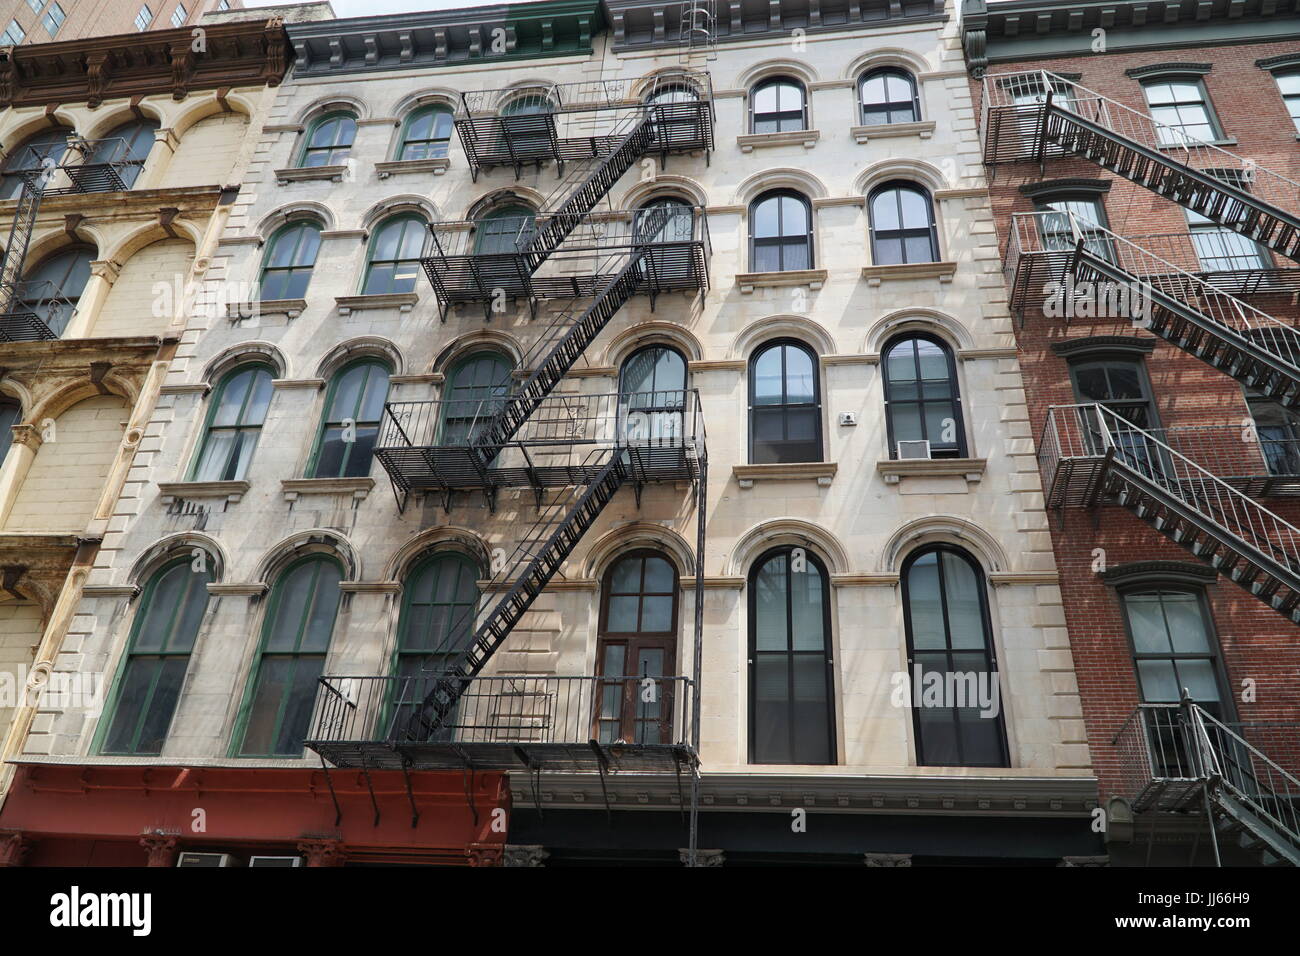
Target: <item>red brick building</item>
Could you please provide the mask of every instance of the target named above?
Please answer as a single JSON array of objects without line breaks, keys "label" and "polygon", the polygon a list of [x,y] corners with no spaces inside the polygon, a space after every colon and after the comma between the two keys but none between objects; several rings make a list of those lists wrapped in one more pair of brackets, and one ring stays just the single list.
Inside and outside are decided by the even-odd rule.
[{"label": "red brick building", "polygon": [[[1300,710],[1300,423],[1300,305],[1300,6],[1288,0],[1184,2],[965,1],[963,34],[1044,486],[1092,758],[1110,814],[1108,840],[1112,863],[1201,864],[1268,862],[1296,856]],[[1207,799],[1218,823],[1212,841],[1205,826]],[[1197,706],[1178,705],[1185,690]]]}]

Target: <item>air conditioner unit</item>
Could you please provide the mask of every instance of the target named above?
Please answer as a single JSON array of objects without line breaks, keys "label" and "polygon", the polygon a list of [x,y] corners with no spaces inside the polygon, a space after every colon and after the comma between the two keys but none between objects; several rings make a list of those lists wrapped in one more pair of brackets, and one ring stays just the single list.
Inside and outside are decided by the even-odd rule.
[{"label": "air conditioner unit", "polygon": [[178,854],[176,867],[231,867],[235,865],[234,859],[230,854],[202,852],[182,852]]},{"label": "air conditioner unit", "polygon": [[897,444],[897,452],[899,460],[931,459],[930,440],[899,440]]},{"label": "air conditioner unit", "polygon": [[302,867],[302,858],[297,856],[252,856],[249,860],[248,867]]}]

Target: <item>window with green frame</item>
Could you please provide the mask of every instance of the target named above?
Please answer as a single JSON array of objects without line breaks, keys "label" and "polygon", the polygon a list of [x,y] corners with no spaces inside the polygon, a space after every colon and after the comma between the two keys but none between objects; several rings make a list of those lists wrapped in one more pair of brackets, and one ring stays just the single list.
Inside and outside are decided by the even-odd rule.
[{"label": "window with green frame", "polygon": [[331,381],[310,474],[313,478],[363,477],[369,474],[372,454],[388,392],[389,368],[378,360],[362,360],[346,366],[334,375]]},{"label": "window with green frame", "polygon": [[356,130],[356,119],[352,114],[345,112],[333,112],[320,117],[313,122],[304,140],[298,163],[298,168],[311,168],[344,164],[352,146]]},{"label": "window with green frame", "polygon": [[413,709],[432,688],[430,681],[442,669],[451,665],[468,644],[473,634],[475,618],[481,595],[477,583],[481,571],[471,559],[461,553],[444,551],[432,555],[419,562],[406,577],[392,674],[413,680],[398,682],[391,706],[396,726],[401,726],[408,720]]},{"label": "window with green frame", "polygon": [[407,293],[414,290],[419,268],[419,261],[423,254],[427,224],[421,217],[411,214],[402,214],[383,221],[375,231],[368,253],[366,273],[361,295]]},{"label": "window with green frame", "polygon": [[500,254],[511,254],[517,252],[530,238],[535,220],[535,212],[530,207],[520,204],[511,204],[494,208],[480,217],[475,227],[474,250],[475,255]]},{"label": "window with green frame", "polygon": [[403,129],[397,160],[415,160],[445,158],[448,154],[453,123],[451,110],[442,105],[429,105],[417,109],[408,116]]},{"label": "window with green frame", "polygon": [[318,223],[308,220],[300,220],[285,225],[271,237],[263,263],[260,284],[260,299],[265,301],[303,298],[309,284],[319,250],[321,229]]},{"label": "window with green frame", "polygon": [[213,579],[210,559],[197,565],[189,555],[164,565],[147,583],[106,713],[111,716],[101,724],[96,750],[102,754],[137,755],[159,754],[167,736],[208,600],[207,586]]},{"label": "window with green frame", "polygon": [[257,660],[240,713],[233,750],[236,756],[300,756],[317,694],[318,681],[323,672],[339,603],[342,571],[336,560],[324,555],[312,555],[288,567],[280,576],[272,592]]},{"label": "window with green frame", "polygon": [[447,375],[443,393],[439,445],[457,445],[470,443],[491,417],[501,410],[505,398],[510,392],[512,364],[506,356],[496,352],[477,352],[457,362]]},{"label": "window with green frame", "polygon": [[267,365],[251,364],[238,367],[222,379],[210,404],[201,445],[190,476],[191,481],[226,481],[243,479],[256,446],[270,401],[274,371]]}]

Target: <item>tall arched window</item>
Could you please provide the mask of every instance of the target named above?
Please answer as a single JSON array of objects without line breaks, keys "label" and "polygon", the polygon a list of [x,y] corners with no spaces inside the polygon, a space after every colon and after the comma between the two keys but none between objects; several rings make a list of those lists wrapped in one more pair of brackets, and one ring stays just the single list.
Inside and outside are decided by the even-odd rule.
[{"label": "tall arched window", "polygon": [[245,477],[263,425],[271,397],[274,372],[270,366],[251,364],[236,368],[222,379],[210,404],[202,442],[191,473],[191,481],[222,481],[241,480]]},{"label": "tall arched window", "polygon": [[749,584],[749,762],[757,764],[831,764],[836,762],[832,698],[833,688],[829,594],[825,569],[820,560],[803,548],[782,547],[765,553],[752,567]]},{"label": "tall arched window", "polygon": [[908,72],[900,68],[890,67],[870,71],[862,77],[859,86],[863,125],[880,125],[917,122],[921,119],[919,98],[915,78]]},{"label": "tall arched window", "polygon": [[494,208],[480,216],[475,227],[474,250],[475,255],[502,254],[512,254],[517,252],[530,240],[536,213],[529,207],[518,202]]},{"label": "tall arched window", "polygon": [[760,195],[749,207],[751,272],[792,271],[813,268],[812,218],[810,205],[804,196],[791,190],[775,190]]},{"label": "tall arched window", "polygon": [[[674,705],[672,685],[659,683],[658,678],[677,675],[676,639],[678,613],[679,581],[677,567],[663,555],[651,550],[640,550],[621,556],[608,570],[603,580],[597,660],[598,676],[611,679],[599,683],[597,709],[593,733],[603,745],[620,740],[640,744],[672,743]],[[645,695],[644,678],[655,679],[657,694]]]},{"label": "tall arched window", "polygon": [[[158,120],[141,118],[118,126],[97,142],[85,162],[87,166],[102,164],[113,164],[122,183],[128,190],[134,184],[154,143],[154,132],[160,128]],[[117,186],[110,178],[94,181],[104,191],[110,191]]]},{"label": "tall arched window", "polygon": [[749,369],[750,461],[754,464],[822,461],[821,415],[816,355],[803,344],[789,339],[768,343],[754,354]]},{"label": "tall arched window", "polygon": [[55,336],[61,336],[77,305],[91,274],[91,264],[97,252],[90,246],[73,246],[62,249],[42,260],[34,269],[30,270],[18,288],[17,312],[34,314]]},{"label": "tall arched window", "polygon": [[20,422],[22,417],[21,407],[17,402],[7,399],[0,399],[0,464],[2,464],[7,453],[12,444],[13,436],[12,427]]},{"label": "tall arched window", "polygon": [[806,95],[802,83],[789,77],[776,77],[762,81],[751,90],[751,133],[760,134],[807,130],[807,118]]},{"label": "tall arched window", "polygon": [[164,566],[146,584],[128,643],[127,651],[115,681],[113,698],[105,712],[110,715],[102,724],[97,750],[104,754],[139,755],[160,754],[171,723],[208,600],[207,584],[213,580],[210,559],[197,568],[189,554]]},{"label": "tall arched window", "polygon": [[942,341],[927,335],[907,335],[890,342],[883,351],[884,382],[888,437],[891,458],[898,458],[899,442],[929,441],[930,458],[966,458],[966,446],[956,369],[951,352]]},{"label": "tall arched window", "polygon": [[369,474],[372,454],[389,388],[389,368],[383,363],[372,358],[346,365],[333,376],[327,395],[310,476],[316,478],[363,477]]},{"label": "tall arched window", "polygon": [[918,765],[1007,767],[1008,757],[1001,696],[983,572],[966,552],[947,545],[934,545],[910,554],[902,569],[904,610]]},{"label": "tall arched window", "polygon": [[260,296],[263,301],[299,299],[304,296],[310,281],[320,246],[321,229],[318,223],[308,220],[300,220],[285,225],[272,236],[263,261]]},{"label": "tall arched window", "polygon": [[875,265],[883,265],[939,261],[939,250],[933,210],[929,194],[921,187],[913,183],[891,182],[872,190],[869,201],[873,261]]},{"label": "tall arched window", "polygon": [[451,109],[440,105],[429,105],[414,110],[407,118],[403,127],[401,143],[397,156],[397,160],[413,160],[445,158],[448,154],[453,123]]},{"label": "tall arched window", "polygon": [[419,271],[419,263],[425,247],[427,224],[421,217],[413,214],[399,214],[383,221],[376,229],[369,248],[366,273],[361,294],[383,294],[406,293],[413,291]]},{"label": "tall arched window", "polygon": [[654,345],[637,350],[624,361],[620,371],[619,390],[625,437],[632,441],[638,438],[654,441],[681,440],[683,436],[682,412],[686,405],[686,362],[680,353],[670,347]]},{"label": "tall arched window", "polygon": [[346,161],[354,140],[356,129],[356,117],[347,112],[333,112],[320,117],[313,122],[304,140],[297,165],[301,168],[341,165]]},{"label": "tall arched window", "polygon": [[30,177],[49,167],[44,160],[58,166],[66,155],[68,138],[75,135],[71,127],[55,126],[42,131],[25,140],[7,154],[3,167],[0,188],[0,201],[19,197],[25,176]]},{"label": "tall arched window", "polygon": [[323,673],[340,599],[341,566],[333,558],[314,554],[293,564],[281,574],[271,594],[259,653],[238,722],[236,755],[242,756],[300,756],[317,696],[319,678]]},{"label": "tall arched window", "polygon": [[458,361],[447,374],[443,395],[441,428],[438,445],[457,445],[469,443],[495,414],[501,410],[505,397],[510,393],[512,364],[504,355],[494,352],[478,352]]}]

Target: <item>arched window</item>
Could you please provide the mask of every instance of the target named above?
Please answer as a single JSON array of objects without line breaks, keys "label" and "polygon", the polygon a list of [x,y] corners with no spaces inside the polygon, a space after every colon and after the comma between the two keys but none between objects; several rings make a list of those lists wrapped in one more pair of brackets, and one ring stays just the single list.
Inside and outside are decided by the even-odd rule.
[{"label": "arched window", "polygon": [[319,478],[362,477],[369,475],[372,454],[389,388],[389,368],[379,360],[367,359],[347,365],[332,376],[309,477]]},{"label": "arched window", "polygon": [[653,122],[654,147],[669,148],[675,145],[688,145],[699,141],[701,135],[698,110],[699,94],[695,88],[684,82],[669,82],[655,88],[645,101],[651,108],[650,113]]},{"label": "arched window", "polygon": [[56,126],[42,131],[28,138],[7,154],[3,167],[0,188],[0,200],[14,199],[20,195],[25,175],[31,176],[48,167],[43,160],[48,160],[54,165],[59,165],[65,156],[69,137],[74,136],[74,131],[68,127]]},{"label": "arched window", "polygon": [[[466,556],[455,552],[441,552],[424,559],[411,569],[404,582],[393,673],[398,678],[390,705],[391,727],[400,733],[423,700],[433,689],[436,676],[454,666],[473,636],[476,615],[481,597],[477,582],[482,575],[478,566]],[[424,739],[451,739],[450,729],[436,731]]]},{"label": "arched window", "polygon": [[[128,189],[132,187],[139,175],[153,145],[155,131],[159,129],[161,123],[152,119],[136,119],[117,127],[96,143],[84,164],[88,166],[113,164],[123,186]],[[109,175],[102,180],[94,181],[104,191],[113,191],[117,185]]]},{"label": "arched window", "polygon": [[821,415],[816,357],[810,349],[797,341],[783,340],[768,344],[754,354],[749,368],[750,460],[752,464],[814,462],[822,460]]},{"label": "arched window", "polygon": [[966,444],[955,364],[951,352],[942,341],[926,335],[909,335],[894,340],[884,349],[883,357],[885,397],[890,458],[899,458],[899,442],[928,441],[930,458],[966,458]]},{"label": "arched window", "polygon": [[775,77],[758,83],[751,91],[751,133],[757,134],[796,131],[807,129],[806,91],[801,83],[789,77]]},{"label": "arched window", "polygon": [[194,481],[220,481],[241,480],[245,477],[263,425],[271,397],[274,372],[270,366],[251,364],[236,368],[222,379],[210,403],[204,435],[190,478]]},{"label": "arched window", "polygon": [[902,569],[903,594],[913,714],[918,765],[1003,767],[1009,765],[1001,696],[983,573],[974,560],[963,551],[945,544],[922,549],[909,556]]},{"label": "arched window", "polygon": [[812,219],[810,205],[805,197],[791,190],[777,190],[761,194],[749,207],[751,272],[795,271],[813,268]]},{"label": "arched window", "polygon": [[556,106],[545,92],[537,91],[516,96],[500,109],[500,129],[503,139],[499,146],[506,149],[518,160],[534,159],[551,156],[554,146],[554,120],[547,115],[555,112]]},{"label": "arched window", "polygon": [[820,560],[803,548],[782,547],[765,553],[752,567],[749,583],[749,762],[757,764],[835,764],[835,741],[832,700],[833,688],[829,594],[825,569]]},{"label": "arched window", "polygon": [[138,755],[159,754],[166,739],[208,600],[207,584],[213,580],[210,560],[196,568],[189,554],[164,566],[147,582],[132,629],[127,651],[116,678],[113,699],[106,711],[110,716],[102,723],[98,751],[104,754]]},{"label": "arched window", "polygon": [[[599,683],[594,733],[598,741],[607,745],[619,740],[639,744],[664,744],[672,742],[675,687],[657,680],[677,673],[676,643],[679,587],[678,569],[667,559],[653,550],[640,550],[623,555],[609,568],[603,580],[597,665],[598,677],[609,678]],[[643,694],[645,678],[655,679],[656,694]]]},{"label": "arched window", "polygon": [[341,566],[332,558],[314,554],[290,566],[280,576],[271,594],[258,657],[238,721],[236,754],[240,756],[300,756],[317,696],[318,680],[323,673],[340,599]]},{"label": "arched window", "polygon": [[1,465],[12,443],[13,438],[12,427],[21,422],[22,414],[20,405],[11,399],[0,399],[0,463]]},{"label": "arched window", "polygon": [[531,238],[535,216],[534,210],[522,204],[514,203],[494,208],[479,217],[475,228],[474,251],[475,255],[502,254],[512,254],[518,252]]},{"label": "arched window", "polygon": [[[648,201],[634,213],[633,230],[636,242],[651,243],[689,242],[692,238],[694,211],[690,204],[676,197],[660,197]],[[661,263],[668,264],[673,260],[664,258]]]},{"label": "arched window", "polygon": [[870,71],[863,76],[860,82],[860,97],[863,126],[917,122],[921,119],[919,98],[915,79],[910,73],[899,68],[890,67]]},{"label": "arched window", "polygon": [[300,220],[285,225],[272,236],[263,262],[260,295],[263,301],[303,298],[310,281],[320,246],[320,225],[313,221]]},{"label": "arched window", "polygon": [[65,248],[47,257],[29,272],[18,288],[17,312],[34,315],[56,336],[61,336],[77,305],[91,274],[91,265],[97,250],[87,246],[74,246]]},{"label": "arched window", "polygon": [[355,137],[357,119],[349,112],[333,112],[320,117],[313,122],[304,140],[298,163],[299,168],[310,168],[343,164],[348,156]]},{"label": "arched window", "polygon": [[682,414],[686,404],[686,362],[680,353],[669,347],[655,345],[637,350],[624,361],[620,371],[619,387],[624,437],[629,440],[670,441],[684,439]]},{"label": "arched window", "polygon": [[415,160],[445,158],[448,154],[453,122],[451,109],[440,105],[429,105],[414,110],[407,118],[403,127],[401,142],[397,156],[397,160]]},{"label": "arched window", "polygon": [[872,192],[869,202],[874,265],[882,265],[939,261],[937,232],[929,194],[921,187],[911,183],[893,182],[879,187]]},{"label": "arched window", "polygon": [[419,271],[419,262],[424,250],[427,225],[422,218],[413,214],[402,214],[385,219],[376,229],[369,248],[366,274],[361,294],[383,294],[406,293],[413,291]]},{"label": "arched window", "polygon": [[458,445],[470,443],[492,417],[501,410],[505,397],[510,393],[512,364],[504,355],[494,352],[478,352],[458,361],[447,374],[443,393],[441,430],[438,445]]}]

